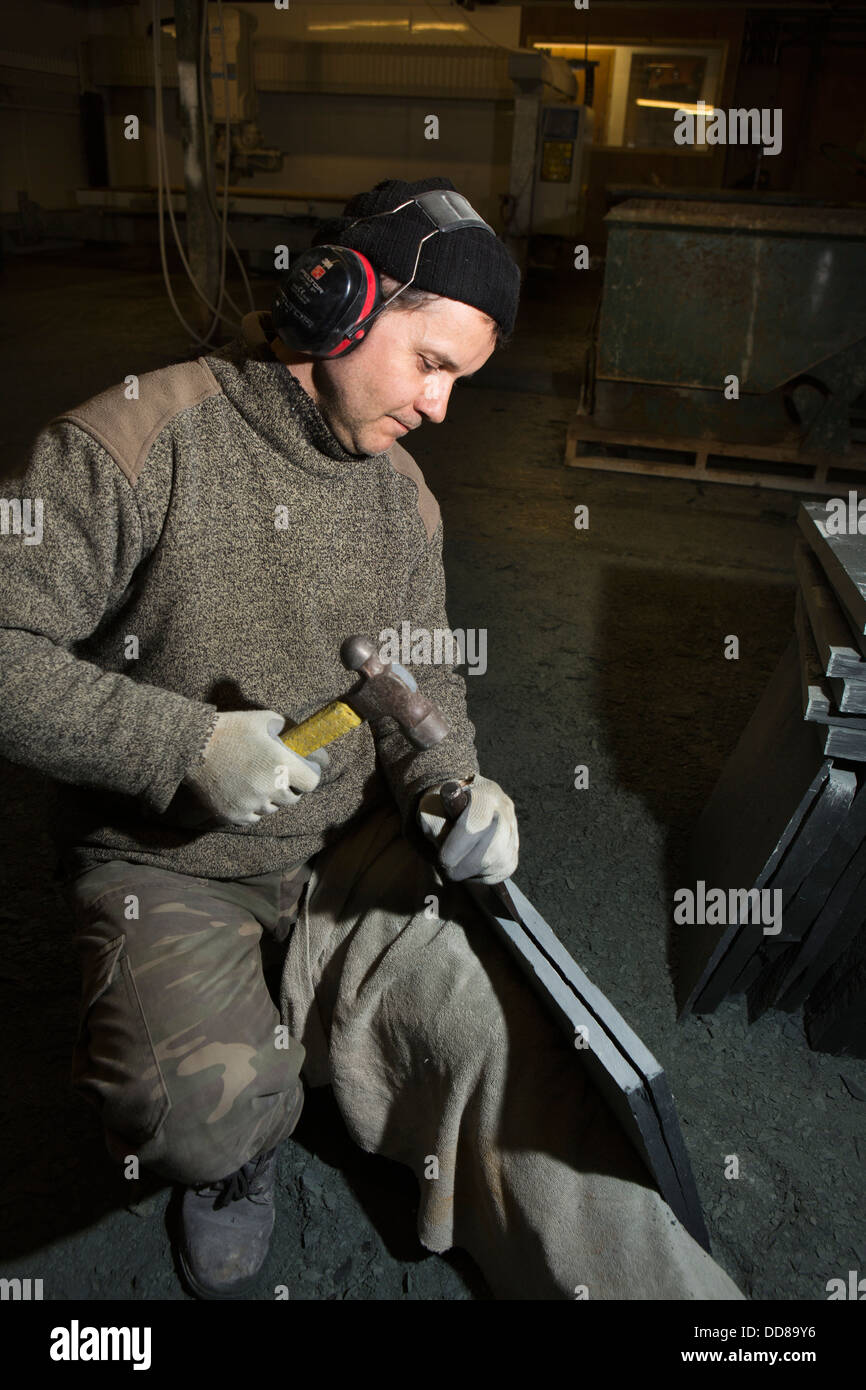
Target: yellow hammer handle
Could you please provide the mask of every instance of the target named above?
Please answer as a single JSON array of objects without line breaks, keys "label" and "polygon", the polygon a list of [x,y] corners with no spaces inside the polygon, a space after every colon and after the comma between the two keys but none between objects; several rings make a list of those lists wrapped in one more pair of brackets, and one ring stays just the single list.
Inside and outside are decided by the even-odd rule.
[{"label": "yellow hammer handle", "polygon": [[280,740],[288,747],[300,755],[305,756],[333,741],[362,722],[360,716],[346,704],[340,701],[334,701],[285,733],[280,735]]}]

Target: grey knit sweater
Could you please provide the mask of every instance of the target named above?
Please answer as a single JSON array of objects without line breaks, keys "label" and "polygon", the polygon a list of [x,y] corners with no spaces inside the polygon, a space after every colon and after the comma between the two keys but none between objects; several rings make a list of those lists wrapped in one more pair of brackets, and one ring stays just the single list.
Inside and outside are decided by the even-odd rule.
[{"label": "grey knit sweater", "polygon": [[448,664],[412,667],[420,688],[443,711],[452,731],[434,750],[415,751],[392,719],[358,727],[329,746],[330,763],[316,792],[248,827],[192,823],[196,808],[182,780],[201,760],[219,711],[272,707],[293,725],[348,690],[356,678],[340,664],[340,643],[350,633],[365,633],[378,645],[384,628],[447,628],[440,511],[412,457],[398,444],[372,457],[345,452],[302,385],[270,351],[271,316],[260,312],[243,319],[243,336],[219,352],[142,375],[108,390],[51,421],[36,438],[25,475],[4,490],[7,503],[18,495],[24,519],[42,513],[41,538],[16,525],[17,506],[7,507],[0,542],[0,754],[57,779],[62,793],[55,839],[67,872],[115,857],[211,878],[240,878],[303,862],[328,843],[353,816],[393,795],[408,829],[420,791],[446,778],[479,771],[463,679]]}]

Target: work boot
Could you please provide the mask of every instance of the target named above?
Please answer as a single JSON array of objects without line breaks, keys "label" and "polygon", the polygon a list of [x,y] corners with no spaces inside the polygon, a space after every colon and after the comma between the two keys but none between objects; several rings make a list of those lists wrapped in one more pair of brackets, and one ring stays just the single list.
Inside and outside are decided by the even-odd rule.
[{"label": "work boot", "polygon": [[182,1270],[193,1292],[202,1299],[231,1299],[243,1294],[253,1285],[267,1255],[275,1219],[274,1194],[278,1146],[249,1161],[233,1174],[214,1183],[187,1188],[182,1199],[181,1216],[182,1236],[179,1253]]}]

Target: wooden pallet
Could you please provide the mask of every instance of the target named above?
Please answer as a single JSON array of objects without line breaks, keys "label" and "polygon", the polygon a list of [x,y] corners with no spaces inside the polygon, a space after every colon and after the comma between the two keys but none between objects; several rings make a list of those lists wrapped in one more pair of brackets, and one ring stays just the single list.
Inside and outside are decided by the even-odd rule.
[{"label": "wooden pallet", "polygon": [[[866,444],[853,442],[846,455],[799,455],[795,444],[762,446],[674,436],[642,435],[598,426],[589,416],[575,415],[568,427],[565,458],[567,466],[707,482],[836,495],[851,483],[866,478]],[[742,461],[742,469],[731,465],[736,459]]]}]

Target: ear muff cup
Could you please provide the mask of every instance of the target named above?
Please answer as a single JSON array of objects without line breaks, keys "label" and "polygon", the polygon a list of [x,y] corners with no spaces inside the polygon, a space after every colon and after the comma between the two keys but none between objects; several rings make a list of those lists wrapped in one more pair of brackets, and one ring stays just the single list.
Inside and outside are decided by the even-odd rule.
[{"label": "ear muff cup", "polygon": [[364,254],[348,248],[322,244],[301,253],[279,284],[272,312],[274,326],[281,340],[292,350],[309,355],[332,358],[346,355],[362,342],[366,332],[364,325],[380,306],[383,296],[376,271]]},{"label": "ear muff cup", "polygon": [[[357,347],[386,303],[376,271],[361,251],[325,242],[299,254],[279,286],[272,313],[275,330],[286,347],[301,354],[331,358],[345,355]],[[381,216],[394,216],[412,204],[423,211],[434,230],[419,239],[414,270],[403,289],[414,283],[422,248],[430,237],[476,226],[495,236],[495,232],[454,189],[439,188],[410,197],[395,208],[352,220],[341,234],[345,234],[360,222],[370,222]]]}]

